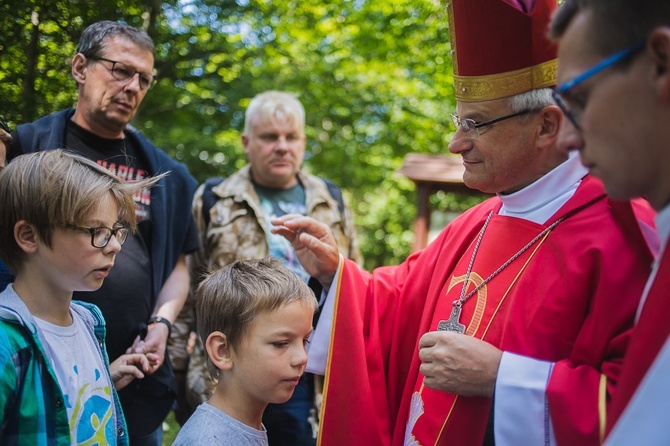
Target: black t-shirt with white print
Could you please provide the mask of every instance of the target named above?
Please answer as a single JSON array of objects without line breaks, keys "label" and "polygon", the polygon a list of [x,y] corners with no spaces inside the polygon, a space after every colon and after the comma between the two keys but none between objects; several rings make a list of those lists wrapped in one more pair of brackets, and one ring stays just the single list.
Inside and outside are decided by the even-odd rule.
[{"label": "black t-shirt with white print", "polygon": [[[150,218],[150,190],[144,190],[135,197],[138,232],[134,235],[129,236],[115,260],[115,265],[99,290],[92,292],[76,292],[73,298],[95,304],[101,309],[107,325],[106,341],[110,362],[121,355],[131,346],[136,335],[139,324],[149,319],[152,311],[152,275],[150,253],[150,236],[152,224]],[[66,148],[73,150],[92,160],[128,181],[136,181],[149,176],[147,172],[147,163],[134,145],[127,139],[104,139],[69,121],[66,137]]]}]

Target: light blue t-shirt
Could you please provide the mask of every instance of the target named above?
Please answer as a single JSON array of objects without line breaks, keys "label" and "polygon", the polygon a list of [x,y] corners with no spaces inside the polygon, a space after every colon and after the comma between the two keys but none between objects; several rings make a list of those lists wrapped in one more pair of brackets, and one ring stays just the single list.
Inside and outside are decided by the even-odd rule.
[{"label": "light blue t-shirt", "polygon": [[206,402],[198,406],[196,410],[180,430],[172,446],[194,446],[209,445],[214,446],[218,445],[237,446],[268,446],[267,430],[257,430],[233,418]]},{"label": "light blue t-shirt", "polygon": [[270,256],[279,260],[290,270],[300,277],[306,284],[310,277],[299,262],[292,244],[284,237],[278,234],[271,234],[272,227],[271,220],[288,214],[295,214],[306,215],[306,194],[302,183],[298,183],[289,189],[276,189],[268,188],[258,185],[254,185],[256,191],[259,197],[263,211],[266,217],[266,231],[268,239],[268,246]]}]

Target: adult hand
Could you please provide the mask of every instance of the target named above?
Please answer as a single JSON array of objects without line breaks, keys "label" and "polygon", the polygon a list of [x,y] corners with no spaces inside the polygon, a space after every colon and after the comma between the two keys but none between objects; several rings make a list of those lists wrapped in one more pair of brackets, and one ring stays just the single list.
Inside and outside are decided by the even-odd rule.
[{"label": "adult hand", "polygon": [[271,233],[283,235],[293,245],[297,256],[304,269],[313,277],[317,279],[325,289],[329,288],[332,282],[339,263],[339,251],[334,237],[328,226],[309,217],[295,214],[290,214],[271,220],[275,227],[271,229]]},{"label": "adult hand", "polygon": [[465,396],[482,396],[489,397],[493,396],[502,351],[484,341],[465,335],[447,331],[435,331],[424,334],[421,338],[419,344],[419,358],[423,362],[420,367],[420,372],[425,376],[424,383],[429,388]]},{"label": "adult hand", "polygon": [[145,377],[143,372],[147,372],[150,368],[149,361],[145,355],[141,354],[124,354],[110,364],[110,372],[116,391],[121,390],[135,379],[141,379]]},{"label": "adult hand", "polygon": [[149,367],[148,374],[152,374],[163,364],[165,357],[165,353],[169,331],[168,327],[162,323],[154,323],[147,326],[147,333],[143,341],[138,336],[131,347],[125,353],[138,353],[146,355],[149,362]]}]

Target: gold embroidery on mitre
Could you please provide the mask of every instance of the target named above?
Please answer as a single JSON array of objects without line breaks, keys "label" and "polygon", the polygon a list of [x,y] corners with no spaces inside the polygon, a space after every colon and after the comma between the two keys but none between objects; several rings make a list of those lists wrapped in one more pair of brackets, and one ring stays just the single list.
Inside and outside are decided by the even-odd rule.
[{"label": "gold embroidery on mitre", "polygon": [[455,30],[453,10],[450,0],[446,5],[448,20],[448,28],[450,43],[451,48],[450,55],[452,59],[452,66],[454,75],[458,77],[458,63],[456,55],[456,43]]},{"label": "gold embroidery on mitre", "polygon": [[455,95],[457,100],[468,102],[485,101],[503,98],[526,92],[535,89],[554,86],[558,61],[554,59],[531,67],[497,74],[478,76],[454,76]]},{"label": "gold embroidery on mitre", "polygon": [[553,59],[532,67],[533,82],[532,87],[534,89],[555,86],[557,75],[557,59]]}]

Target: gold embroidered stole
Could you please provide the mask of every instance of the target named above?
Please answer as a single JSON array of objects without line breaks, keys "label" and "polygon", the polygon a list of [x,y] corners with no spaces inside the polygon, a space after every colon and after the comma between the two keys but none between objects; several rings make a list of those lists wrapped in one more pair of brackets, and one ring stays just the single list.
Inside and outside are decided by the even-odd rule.
[{"label": "gold embroidered stole", "polygon": [[[427,388],[423,384],[423,375],[419,374],[414,389],[404,444],[425,445],[438,444],[440,438],[452,445],[450,437],[458,441],[463,440],[459,432],[471,440],[483,437],[487,421],[490,398],[469,398]],[[500,346],[510,307],[520,291],[514,286],[550,233],[541,238],[480,289],[463,305],[460,322],[467,326],[464,334],[485,340],[495,346]],[[515,218],[495,215],[486,230],[475,258],[465,294],[475,288],[546,228],[541,225]],[[439,300],[429,330],[436,330],[439,321],[448,319],[452,309],[452,302],[459,299],[475,245],[475,237],[444,285],[440,295],[446,296]]]}]

